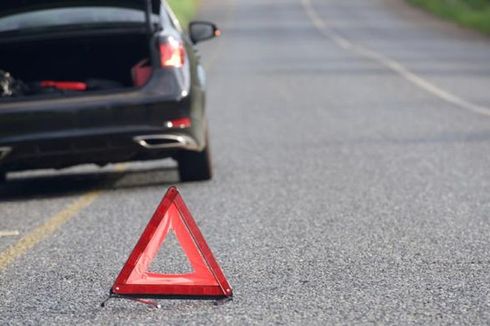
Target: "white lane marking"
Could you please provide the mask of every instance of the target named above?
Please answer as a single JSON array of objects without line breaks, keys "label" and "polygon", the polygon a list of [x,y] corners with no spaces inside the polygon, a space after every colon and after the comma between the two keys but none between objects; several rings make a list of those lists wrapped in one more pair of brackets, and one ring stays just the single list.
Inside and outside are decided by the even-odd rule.
[{"label": "white lane marking", "polygon": [[18,231],[8,231],[0,230],[0,238],[3,237],[12,237],[20,235],[20,232]]},{"label": "white lane marking", "polygon": [[439,98],[458,107],[481,115],[490,116],[490,108],[472,103],[452,93],[441,88],[416,74],[399,62],[364,46],[356,44],[345,38],[339,35],[329,27],[325,21],[320,17],[314,9],[311,0],[302,0],[303,6],[307,14],[314,25],[323,35],[330,39],[341,48],[351,51],[377,62],[391,70],[418,87]]}]

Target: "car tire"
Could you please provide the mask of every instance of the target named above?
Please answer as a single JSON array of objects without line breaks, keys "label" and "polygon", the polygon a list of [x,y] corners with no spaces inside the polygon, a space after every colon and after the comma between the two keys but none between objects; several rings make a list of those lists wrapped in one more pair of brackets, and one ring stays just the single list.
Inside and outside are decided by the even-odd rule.
[{"label": "car tire", "polygon": [[5,183],[7,179],[6,176],[6,172],[2,171],[0,171],[0,184],[1,184]]},{"label": "car tire", "polygon": [[199,152],[186,151],[179,153],[177,160],[178,162],[178,166],[179,174],[181,182],[194,181],[201,181],[210,180],[212,177],[212,166],[209,145],[208,141],[203,151]]}]

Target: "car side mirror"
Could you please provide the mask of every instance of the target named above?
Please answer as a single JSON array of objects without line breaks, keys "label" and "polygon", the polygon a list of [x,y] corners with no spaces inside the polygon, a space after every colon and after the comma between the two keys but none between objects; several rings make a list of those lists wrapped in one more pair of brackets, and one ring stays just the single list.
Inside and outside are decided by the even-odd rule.
[{"label": "car side mirror", "polygon": [[189,23],[189,34],[191,41],[195,44],[210,39],[220,36],[221,32],[216,25],[212,23],[199,21]]}]

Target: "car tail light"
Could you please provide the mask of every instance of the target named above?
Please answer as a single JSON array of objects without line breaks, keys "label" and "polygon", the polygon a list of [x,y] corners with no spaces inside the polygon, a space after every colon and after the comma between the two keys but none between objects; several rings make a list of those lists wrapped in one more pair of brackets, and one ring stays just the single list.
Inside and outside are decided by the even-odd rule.
[{"label": "car tail light", "polygon": [[168,128],[179,128],[183,129],[191,127],[192,123],[190,118],[180,118],[182,119],[177,119],[166,122],[165,125]]},{"label": "car tail light", "polygon": [[186,60],[186,51],[184,45],[182,41],[175,40],[174,38],[168,38],[165,42],[160,44],[160,59],[162,67],[168,67],[181,68],[185,64]]}]

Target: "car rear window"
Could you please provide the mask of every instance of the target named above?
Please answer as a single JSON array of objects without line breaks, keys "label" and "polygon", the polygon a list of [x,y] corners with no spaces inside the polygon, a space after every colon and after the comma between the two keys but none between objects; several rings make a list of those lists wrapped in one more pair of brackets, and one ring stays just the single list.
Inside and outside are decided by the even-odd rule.
[{"label": "car rear window", "polygon": [[[79,25],[86,25],[90,28],[90,25],[113,24],[121,23],[128,24],[140,24],[145,22],[145,15],[143,11],[134,9],[106,7],[71,7],[69,8],[62,8],[39,10],[16,14],[4,17],[0,17],[0,33],[4,32],[24,30],[52,28]],[[157,17],[152,18],[157,19]]]}]

